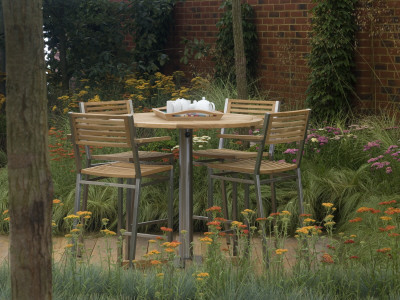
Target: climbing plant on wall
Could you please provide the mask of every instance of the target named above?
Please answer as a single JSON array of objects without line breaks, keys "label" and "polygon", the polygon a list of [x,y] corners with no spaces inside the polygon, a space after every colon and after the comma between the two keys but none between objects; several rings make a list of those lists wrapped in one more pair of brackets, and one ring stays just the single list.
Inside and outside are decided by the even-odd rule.
[{"label": "climbing plant on wall", "polygon": [[312,23],[311,52],[308,58],[308,64],[311,69],[311,73],[310,78],[311,82],[307,90],[307,105],[313,109],[313,118],[320,120],[325,120],[351,111],[351,100],[354,90],[355,77],[353,73],[354,61],[354,52],[356,25],[354,13],[357,0],[312,0],[315,4],[312,10]]}]

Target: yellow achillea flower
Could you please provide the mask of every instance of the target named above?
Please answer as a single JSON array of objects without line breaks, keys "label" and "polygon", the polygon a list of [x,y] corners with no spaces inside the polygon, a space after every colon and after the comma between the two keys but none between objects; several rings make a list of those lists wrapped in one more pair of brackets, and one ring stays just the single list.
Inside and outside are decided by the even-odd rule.
[{"label": "yellow achillea flower", "polygon": [[291,213],[290,212],[285,210],[284,212],[283,210],[281,214],[284,215],[291,215]]},{"label": "yellow achillea flower", "polygon": [[210,242],[214,241],[210,238],[206,236],[207,237],[201,238],[200,237],[200,241],[205,242]]},{"label": "yellow achillea flower", "polygon": [[66,234],[65,237],[68,238],[72,237],[72,235],[70,234]]},{"label": "yellow achillea flower", "polygon": [[315,222],[315,220],[310,218],[306,218],[306,220],[305,218],[303,222],[306,223],[311,223]]},{"label": "yellow achillea flower", "polygon": [[64,108],[63,111],[64,115],[65,114],[69,112],[69,109],[68,108]]},{"label": "yellow achillea flower", "polygon": [[334,215],[330,215],[332,214],[328,215],[324,218],[324,221],[328,221],[333,219],[334,217]]},{"label": "yellow achillea flower", "polygon": [[58,226],[57,225],[53,220],[52,225],[52,227]]},{"label": "yellow achillea flower", "polygon": [[171,253],[175,252],[175,249],[173,248],[167,248],[163,251]]},{"label": "yellow achillea flower", "polygon": [[275,252],[277,255],[281,255],[286,252],[288,252],[288,249],[276,249]]},{"label": "yellow achillea flower", "polygon": [[61,203],[61,200],[59,199],[54,199],[53,202],[53,204],[57,204]]},{"label": "yellow achillea flower", "polygon": [[204,278],[209,277],[209,273],[205,272],[204,272],[197,274],[198,279],[200,276],[200,278]]},{"label": "yellow achillea flower", "polygon": [[392,218],[387,216],[383,216],[379,218],[383,220],[385,221],[389,221],[393,219]]},{"label": "yellow achillea flower", "polygon": [[113,231],[107,230],[109,229],[105,229],[103,230],[99,230],[102,232],[107,235],[113,236],[117,234]]},{"label": "yellow achillea flower", "polygon": [[72,214],[70,215],[66,215],[68,216],[64,217],[64,220],[71,219],[79,219],[79,216],[77,215]]},{"label": "yellow achillea flower", "polygon": [[160,254],[162,253],[157,250],[153,250],[148,253],[150,255]]},{"label": "yellow achillea flower", "polygon": [[68,100],[70,97],[68,95],[64,95],[59,97],[56,99],[65,101]]},{"label": "yellow achillea flower", "polygon": [[6,210],[2,213],[4,215],[8,213],[10,211],[8,209]]},{"label": "yellow achillea flower", "polygon": [[232,227],[238,227],[244,223],[237,221],[233,221],[231,224]]},{"label": "yellow achillea flower", "polygon": [[75,245],[73,244],[68,244],[64,247],[67,248],[71,248]]},{"label": "yellow achillea flower", "polygon": [[147,242],[151,243],[156,243],[156,240],[152,240],[152,239]]},{"label": "yellow achillea flower", "polygon": [[83,226],[83,224],[77,224],[76,227],[78,228],[82,228]]},{"label": "yellow achillea flower", "polygon": [[164,277],[164,273],[159,273],[155,275],[158,277]]},{"label": "yellow achillea flower", "polygon": [[325,226],[331,226],[337,223],[333,221],[329,221],[331,222],[327,222],[326,221]]},{"label": "yellow achillea flower", "polygon": [[322,206],[329,208],[333,207],[335,205],[332,203],[322,203]]},{"label": "yellow achillea flower", "polygon": [[354,238],[358,236],[356,235],[352,234],[354,235],[350,235],[350,238]]},{"label": "yellow achillea flower", "polygon": [[90,219],[92,217],[89,215],[87,215],[82,218],[86,219]]},{"label": "yellow achillea flower", "polygon": [[92,212],[88,211],[79,211],[78,210],[77,215],[80,216],[92,215]]},{"label": "yellow achillea flower", "polygon": [[71,233],[80,232],[80,230],[76,228],[74,229],[73,229],[70,231]]},{"label": "yellow achillea flower", "polygon": [[204,235],[207,235],[205,236],[209,235],[213,235],[216,233],[214,232],[204,232]]}]

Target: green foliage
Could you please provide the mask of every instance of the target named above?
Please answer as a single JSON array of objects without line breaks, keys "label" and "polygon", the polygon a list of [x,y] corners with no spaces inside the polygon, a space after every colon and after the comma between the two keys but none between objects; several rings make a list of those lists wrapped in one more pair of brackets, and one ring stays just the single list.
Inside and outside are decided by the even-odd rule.
[{"label": "green foliage", "polygon": [[183,37],[181,43],[182,44],[184,44],[184,51],[181,59],[179,61],[183,63],[188,65],[189,59],[193,58],[197,60],[201,59],[208,56],[210,48],[210,45],[206,44],[205,43],[203,39],[199,40],[195,38],[192,40],[186,39],[188,38]]},{"label": "green foliage", "polygon": [[165,46],[167,42],[168,36],[173,19],[172,16],[172,11],[175,4],[178,0],[130,0],[128,3],[130,15],[134,22],[129,26],[130,33],[133,37],[133,41],[135,46],[133,50],[133,57],[139,72],[154,73],[167,62],[168,56],[165,52]]},{"label": "green foliage", "polygon": [[124,43],[124,28],[129,21],[125,4],[111,2],[107,0],[71,0],[67,1],[61,0],[44,0],[43,6],[45,42],[48,48],[47,63],[49,67],[49,80],[54,83],[60,83],[63,79],[68,82],[72,76],[78,79],[85,78],[90,79],[94,82],[113,75],[121,75],[127,70],[131,62],[129,54]]},{"label": "green foliage", "polygon": [[[219,30],[217,37],[214,59],[215,63],[215,76],[225,81],[235,82],[235,70],[234,45],[233,36],[232,13],[232,4],[230,0],[222,2],[221,9],[227,9],[221,19],[216,25]],[[247,77],[249,82],[255,79],[257,65],[257,57],[258,47],[256,27],[254,23],[254,9],[248,4],[244,2],[241,6],[244,47],[246,59],[246,63]]]},{"label": "green foliage", "polygon": [[356,0],[345,0],[341,1],[331,0],[312,0],[316,4],[312,10],[313,17],[312,22],[311,52],[308,60],[308,64],[311,69],[311,73],[310,77],[311,81],[307,91],[307,104],[313,111],[313,118],[321,121],[338,115],[338,113],[348,113],[351,109],[351,104],[350,99],[354,91],[355,75],[351,72],[355,65],[354,60],[354,50],[356,26],[354,14]]}]

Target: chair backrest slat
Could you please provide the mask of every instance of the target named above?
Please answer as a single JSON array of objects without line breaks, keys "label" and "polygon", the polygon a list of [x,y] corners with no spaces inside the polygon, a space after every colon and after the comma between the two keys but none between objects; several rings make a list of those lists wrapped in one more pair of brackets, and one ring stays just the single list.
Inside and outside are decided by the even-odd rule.
[{"label": "chair backrest slat", "polygon": [[99,146],[125,148],[131,148],[132,146],[129,134],[128,121],[129,116],[112,116],[92,114],[71,114],[71,130],[77,145],[94,146]]},{"label": "chair backrest slat", "polygon": [[[266,113],[263,127],[264,131],[263,140],[262,144],[272,145],[288,143],[298,142],[296,160],[297,167],[299,167],[301,162],[308,125],[310,113],[311,109],[304,109],[304,110],[270,113]],[[264,147],[259,147],[254,174],[259,174],[263,155]],[[270,155],[270,160],[274,157]]]},{"label": "chair backrest slat", "polygon": [[112,101],[90,102],[80,102],[80,112],[84,113],[107,114],[111,115],[132,114],[133,112],[132,100],[118,100],[116,101]]},{"label": "chair backrest slat", "polygon": [[[264,116],[268,112],[279,112],[279,101],[257,100],[232,99],[226,98],[225,103],[224,113],[234,113],[245,114],[260,115]],[[219,148],[224,148],[224,139],[220,137],[219,144]],[[223,127],[221,130],[221,134],[225,134],[225,130]],[[270,155],[273,153],[273,147],[271,147]]]},{"label": "chair backrest slat", "polygon": [[309,115],[310,110],[300,110],[298,111],[293,111],[270,114],[269,121],[267,125],[266,140],[265,139],[266,144],[278,144],[295,142],[304,140],[305,133],[307,128]]}]

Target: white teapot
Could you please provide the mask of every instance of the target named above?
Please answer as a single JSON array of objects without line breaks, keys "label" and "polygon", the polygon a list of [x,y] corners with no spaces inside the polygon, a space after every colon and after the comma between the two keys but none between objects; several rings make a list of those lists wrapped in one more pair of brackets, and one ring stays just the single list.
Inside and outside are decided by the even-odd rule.
[{"label": "white teapot", "polygon": [[203,96],[202,100],[197,101],[196,104],[196,109],[208,111],[215,111],[215,105],[214,103],[207,100]]}]

